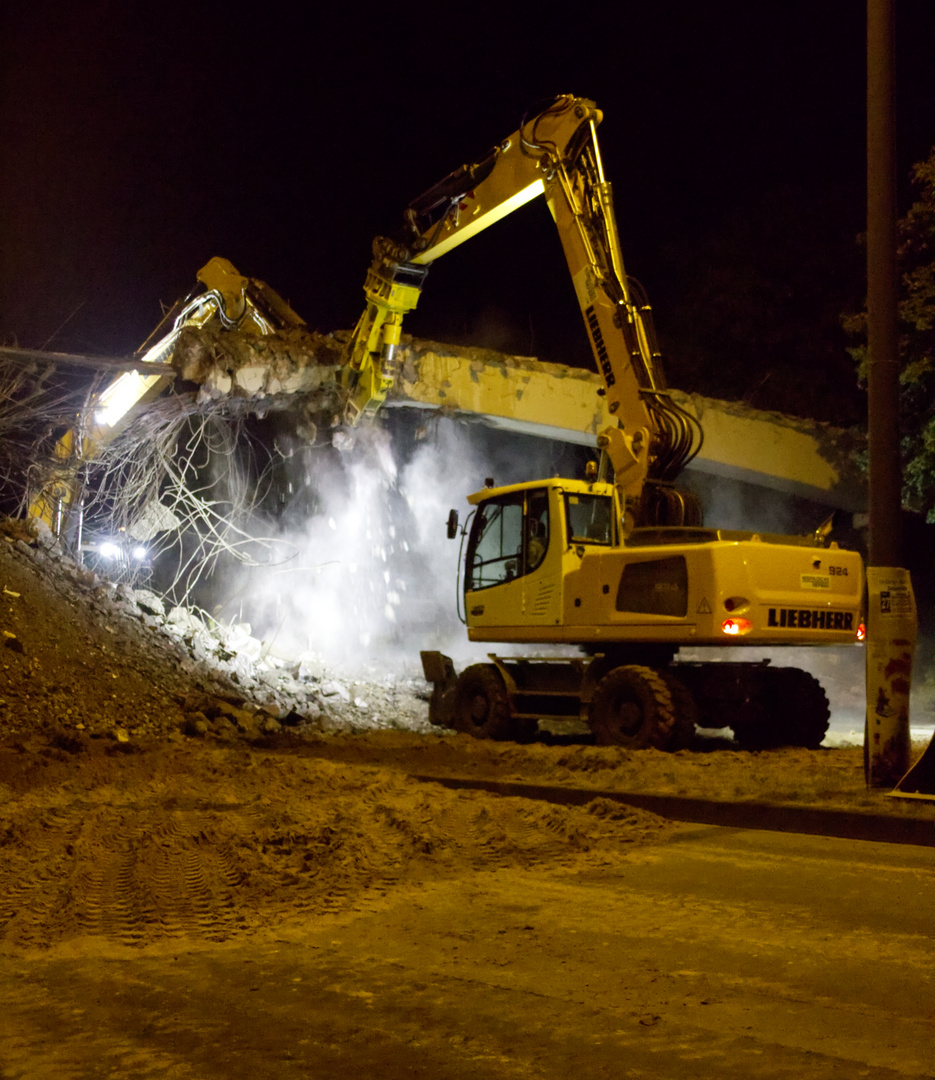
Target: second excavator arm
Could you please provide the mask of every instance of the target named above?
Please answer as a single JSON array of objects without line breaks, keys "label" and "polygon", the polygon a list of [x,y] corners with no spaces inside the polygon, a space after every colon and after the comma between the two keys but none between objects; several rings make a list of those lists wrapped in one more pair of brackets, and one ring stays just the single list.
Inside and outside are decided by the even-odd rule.
[{"label": "second excavator arm", "polygon": [[201,328],[215,321],[227,329],[262,335],[303,326],[305,322],[264,282],[242,276],[228,260],[214,257],[198,272],[199,290],[173,305],[134,356],[139,365],[115,377],[101,390],[94,392],[72,426],[56,441],[51,462],[31,494],[27,512],[30,517],[44,521],[57,535],[61,533],[69,514],[80,493],[79,472],[83,464],[97,457],[126,424],[130,410],[158,397],[175,377],[162,369],[171,358],[183,329]]}]

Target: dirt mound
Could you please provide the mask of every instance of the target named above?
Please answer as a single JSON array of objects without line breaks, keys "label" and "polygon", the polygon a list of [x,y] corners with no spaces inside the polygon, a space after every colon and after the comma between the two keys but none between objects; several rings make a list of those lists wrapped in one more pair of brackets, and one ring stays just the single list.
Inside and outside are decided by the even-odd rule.
[{"label": "dirt mound", "polygon": [[334,763],[305,755],[238,746],[150,747],[131,753],[101,743],[78,757],[50,749],[43,754],[0,752],[0,794],[3,829],[0,839],[0,946],[22,950],[96,941],[99,950],[229,941],[244,934],[274,930],[286,921],[315,918],[379,899],[399,884],[456,877],[467,870],[551,866],[557,871],[618,864],[632,845],[663,837],[675,827],[652,815],[599,799],[582,810],[482,794],[455,792],[408,778],[396,770]]}]

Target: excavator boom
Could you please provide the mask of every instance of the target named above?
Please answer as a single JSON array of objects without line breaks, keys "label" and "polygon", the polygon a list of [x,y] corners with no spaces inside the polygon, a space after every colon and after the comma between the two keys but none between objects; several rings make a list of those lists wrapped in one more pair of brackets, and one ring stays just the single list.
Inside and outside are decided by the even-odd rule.
[{"label": "excavator boom", "polygon": [[[667,393],[649,307],[639,287],[626,276],[617,230],[611,187],[604,174],[596,130],[603,116],[593,101],[564,94],[492,149],[480,162],[461,166],[412,202],[406,211],[403,230],[396,239],[377,238],[365,288],[367,306],[348,345],[345,371],[348,397],[345,419],[352,424],[377,410],[396,377],[395,355],[404,315],[416,306],[427,269],[433,262],[535,198],[544,197],[557,228],[614,425],[599,435],[598,444],[608,454],[616,481],[635,520],[648,517],[641,502],[647,482],[664,492],[700,447],[701,434],[696,421],[674,403]],[[683,504],[664,493],[664,510]],[[661,523],[675,523],[668,512]]]}]

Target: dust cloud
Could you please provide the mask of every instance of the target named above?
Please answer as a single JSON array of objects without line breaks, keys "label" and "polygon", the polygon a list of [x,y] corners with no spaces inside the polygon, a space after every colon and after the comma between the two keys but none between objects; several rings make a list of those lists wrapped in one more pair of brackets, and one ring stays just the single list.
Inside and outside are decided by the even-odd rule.
[{"label": "dust cloud", "polygon": [[460,538],[448,540],[445,529],[450,508],[456,508],[463,524],[470,509],[465,496],[483,487],[487,476],[505,483],[554,473],[555,451],[541,440],[517,438],[439,416],[427,419],[406,409],[412,415],[354,433],[353,445],[344,450],[309,448],[293,455],[289,485],[302,495],[285,515],[275,549],[291,553],[271,566],[245,568],[227,585],[224,618],[249,624],[252,634],[278,655],[309,656],[348,671],[384,669],[397,675],[421,673],[419,650],[440,649],[453,657],[458,665],[486,656],[486,649],[470,644],[458,615]]}]

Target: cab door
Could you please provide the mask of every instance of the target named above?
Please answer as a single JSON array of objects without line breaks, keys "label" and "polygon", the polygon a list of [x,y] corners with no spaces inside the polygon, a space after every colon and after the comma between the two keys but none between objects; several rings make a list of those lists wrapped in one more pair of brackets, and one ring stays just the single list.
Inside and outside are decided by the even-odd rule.
[{"label": "cab door", "polygon": [[522,569],[523,563],[523,523],[525,508],[524,492],[520,491],[493,497],[479,504],[475,513],[469,537],[464,576],[465,610],[468,627],[480,629],[516,625],[521,621],[523,602]]},{"label": "cab door", "polygon": [[560,545],[553,542],[553,509],[550,505],[550,491],[546,486],[507,492],[490,498],[479,504],[471,529],[465,567],[465,609],[469,628],[517,627],[556,623],[555,605],[560,591]]},{"label": "cab door", "polygon": [[561,508],[557,501],[559,493],[554,489],[543,487],[526,491],[524,519],[523,588],[523,623],[528,626],[553,626],[559,621],[561,588],[561,530],[559,526]]}]

